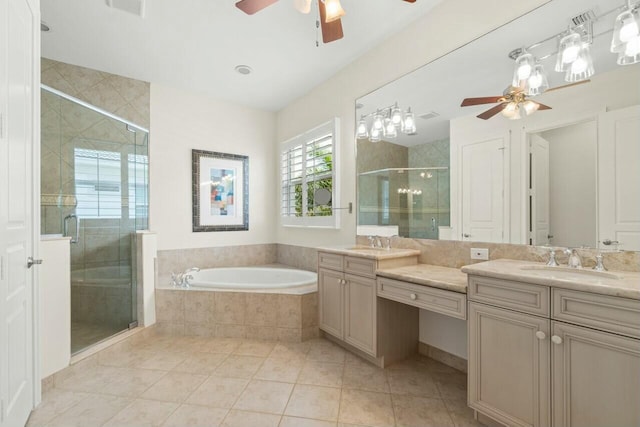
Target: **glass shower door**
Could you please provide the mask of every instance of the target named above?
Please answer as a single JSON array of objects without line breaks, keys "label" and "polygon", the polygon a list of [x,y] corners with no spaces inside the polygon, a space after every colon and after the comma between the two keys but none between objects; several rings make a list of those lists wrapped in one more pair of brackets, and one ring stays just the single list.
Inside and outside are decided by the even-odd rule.
[{"label": "glass shower door", "polygon": [[77,352],[136,324],[137,315],[136,292],[136,275],[133,267],[135,231],[147,228],[148,148],[148,134],[146,130],[113,117],[63,94],[43,89],[42,118],[42,191],[43,195],[42,232],[48,234],[62,234],[71,237],[71,285],[72,354]]}]

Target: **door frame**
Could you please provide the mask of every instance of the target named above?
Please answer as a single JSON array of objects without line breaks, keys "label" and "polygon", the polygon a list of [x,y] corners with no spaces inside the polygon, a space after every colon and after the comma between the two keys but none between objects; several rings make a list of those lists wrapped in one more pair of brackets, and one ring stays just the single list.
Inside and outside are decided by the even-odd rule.
[{"label": "door frame", "polygon": [[[599,114],[606,112],[606,108],[577,113],[574,117],[568,119],[564,118],[547,122],[543,125],[535,124],[520,127],[520,143],[523,148],[520,155],[520,179],[523,184],[528,183],[530,171],[529,159],[530,149],[530,135],[535,134],[568,126],[576,125],[593,121],[596,123],[596,133],[599,133]],[[529,245],[527,236],[529,235],[528,185],[524,185],[520,195],[520,232],[523,240],[522,244]],[[597,160],[595,163],[597,181],[599,178],[599,168]],[[598,136],[596,136],[596,150],[598,150],[600,144]],[[599,202],[596,188],[596,207]],[[596,221],[599,222],[599,215],[596,210]],[[596,234],[598,231],[598,224],[596,224]]]},{"label": "door frame", "polygon": [[[31,196],[32,210],[32,258],[39,259],[40,252],[40,233],[41,223],[40,200],[41,158],[41,112],[40,103],[41,63],[40,0],[25,0],[32,10],[33,23],[32,27],[34,31],[32,53],[34,57],[32,73],[32,139],[33,146],[31,163],[32,171],[32,192]],[[40,361],[41,357],[40,342],[40,294],[39,269],[36,264],[31,270],[33,277],[33,289],[32,293],[33,317],[32,321],[33,327],[33,409],[41,402],[41,377]]]}]

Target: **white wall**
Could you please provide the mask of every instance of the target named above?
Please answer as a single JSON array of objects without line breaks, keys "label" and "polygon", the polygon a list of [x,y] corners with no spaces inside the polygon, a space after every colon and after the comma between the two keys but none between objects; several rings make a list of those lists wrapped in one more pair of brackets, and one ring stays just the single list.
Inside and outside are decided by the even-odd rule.
[{"label": "white wall", "polygon": [[549,172],[550,182],[550,234],[554,235],[552,243],[558,246],[578,247],[583,245],[593,247],[597,247],[597,220],[596,216],[597,208],[596,194],[597,190],[597,161],[596,157],[597,149],[597,121],[589,121],[584,123],[563,127],[539,134],[549,142],[550,164]]},{"label": "white wall", "polygon": [[[150,229],[157,233],[158,250],[268,243],[275,242],[274,218],[278,197],[276,182],[277,158],[274,151],[275,131],[275,113],[242,107],[231,103],[214,100],[209,97],[152,83],[150,110],[151,117],[150,152],[150,201]],[[244,155],[249,156],[249,231],[241,231],[206,233],[192,233],[191,192],[191,149],[197,149]]]},{"label": "white wall", "polygon": [[[278,114],[277,141],[282,142],[335,116],[341,117],[342,126],[341,172],[342,176],[341,205],[356,201],[355,162],[355,112],[354,105],[356,99],[482,35],[548,1],[536,0],[524,2],[516,2],[505,0],[449,0],[441,3],[424,16],[350,64],[330,79],[282,110]],[[314,246],[326,244],[349,243],[355,241],[356,229],[355,213],[351,215],[342,210],[341,230],[313,230],[278,227],[277,241],[281,243]]]},{"label": "white wall", "polygon": [[71,354],[71,309],[70,264],[70,237],[45,236],[41,236],[40,249],[40,258],[44,259],[40,269],[40,282],[39,327],[40,347],[39,351],[40,361],[40,378],[45,378],[65,368],[69,365]]}]

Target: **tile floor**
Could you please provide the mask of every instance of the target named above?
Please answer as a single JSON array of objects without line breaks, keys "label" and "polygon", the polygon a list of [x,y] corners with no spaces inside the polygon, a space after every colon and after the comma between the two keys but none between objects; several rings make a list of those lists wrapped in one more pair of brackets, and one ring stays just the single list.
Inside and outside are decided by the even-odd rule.
[{"label": "tile floor", "polygon": [[156,336],[145,340],[129,338],[72,367],[56,377],[55,387],[44,394],[42,404],[32,413],[27,426],[83,426],[116,426],[137,427],[141,426],[314,427],[345,426],[478,426],[466,404],[466,375],[428,358],[417,358],[381,370],[322,338],[298,344],[236,339]]}]

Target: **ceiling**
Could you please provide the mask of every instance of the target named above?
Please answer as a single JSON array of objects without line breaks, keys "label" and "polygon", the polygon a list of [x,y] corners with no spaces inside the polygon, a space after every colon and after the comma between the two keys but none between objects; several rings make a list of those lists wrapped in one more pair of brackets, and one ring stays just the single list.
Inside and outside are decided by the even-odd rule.
[{"label": "ceiling", "polygon": [[[442,0],[419,0],[413,4],[399,0],[341,0],[347,14],[342,19],[345,37],[333,43],[316,45],[317,34],[315,22],[317,6],[306,16],[294,10],[293,0],[282,0],[252,16],[246,15],[235,7],[235,0],[146,0],[144,17],[108,7],[105,0],[41,0],[42,19],[52,30],[42,34],[42,55],[47,58],[147,81],[208,94],[218,99],[266,110],[277,111],[308,92],[358,57],[427,12]],[[250,75],[242,75],[234,71],[234,67],[241,64],[248,65],[254,70]]]},{"label": "ceiling", "polygon": [[[496,104],[492,104],[470,107],[460,107],[461,101],[467,97],[498,96],[511,83],[514,66],[514,61],[507,56],[511,50],[544,40],[566,29],[570,18],[589,9],[599,15],[624,4],[622,0],[566,0],[551,2],[449,54],[357,100],[363,106],[357,111],[357,115],[374,112],[378,108],[392,105],[396,100],[401,108],[411,107],[417,116],[432,112],[439,113],[438,117],[426,120],[416,117],[417,136],[400,135],[393,143],[406,146],[412,146],[447,138],[449,134],[449,121],[453,118],[479,114]],[[616,16],[615,12],[603,18],[594,25],[594,34],[603,34],[595,38],[591,49],[596,75],[617,68],[616,55],[609,52],[613,25]],[[556,56],[554,55],[542,62],[548,75],[550,87],[566,84],[563,73],[554,72]],[[553,39],[531,51],[535,56],[542,57],[557,50],[557,40]],[[502,120],[501,114],[490,120]],[[538,100],[544,103],[545,93]],[[572,89],[564,89],[569,96]]]}]

